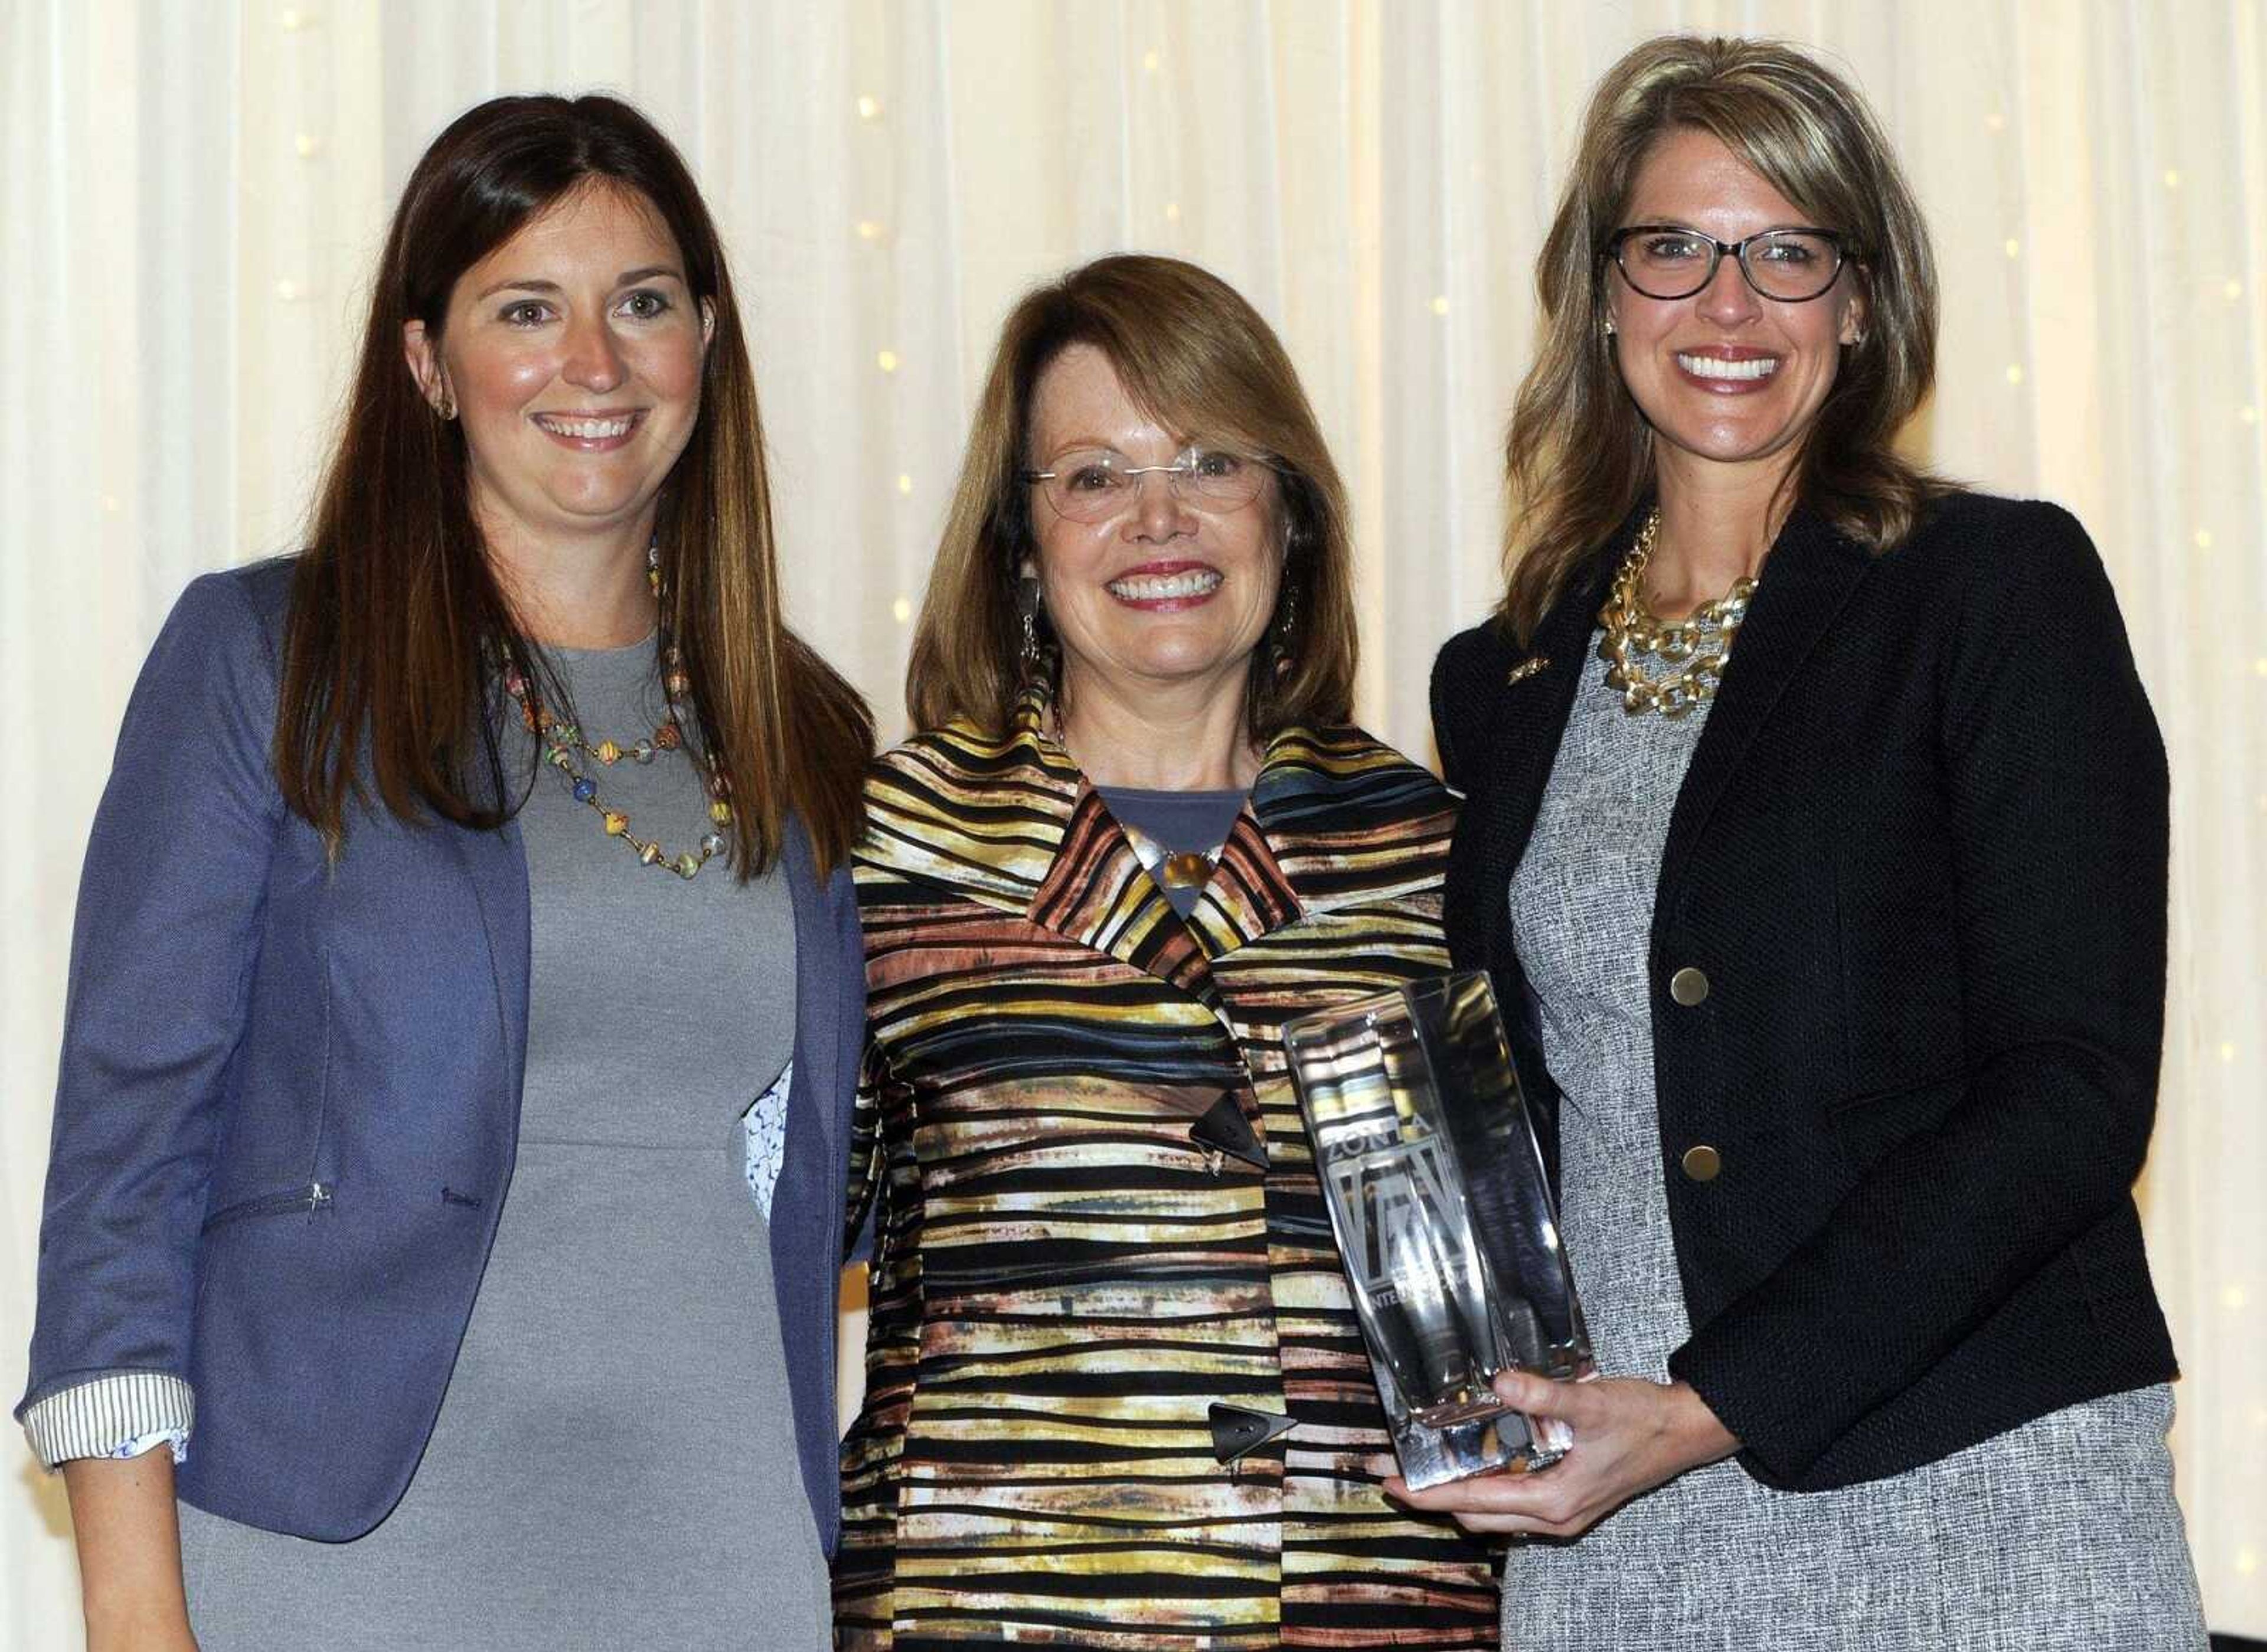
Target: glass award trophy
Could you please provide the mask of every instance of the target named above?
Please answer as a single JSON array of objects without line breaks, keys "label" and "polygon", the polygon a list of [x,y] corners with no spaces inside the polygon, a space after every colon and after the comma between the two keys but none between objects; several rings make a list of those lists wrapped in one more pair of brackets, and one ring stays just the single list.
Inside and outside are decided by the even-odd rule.
[{"label": "glass award trophy", "polygon": [[1472,971],[1425,980],[1288,1023],[1284,1032],[1289,1067],[1315,1148],[1317,1173],[1406,1484],[1416,1489],[1496,1470],[1540,1468],[1558,1460],[1568,1443],[1560,1424],[1510,1412],[1490,1386],[1497,1372],[1515,1368],[1570,1381],[1595,1374],[1589,1340],[1560,1245],[1547,1181],[1487,976]]}]

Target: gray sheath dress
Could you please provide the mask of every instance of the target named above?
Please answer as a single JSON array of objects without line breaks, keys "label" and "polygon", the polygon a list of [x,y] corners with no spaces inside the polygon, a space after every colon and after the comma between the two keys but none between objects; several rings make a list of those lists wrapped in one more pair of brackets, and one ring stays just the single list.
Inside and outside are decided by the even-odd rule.
[{"label": "gray sheath dress", "polygon": [[[1514,1548],[1505,1572],[1503,1644],[1524,1652],[1610,1648],[1614,1652],[2038,1652],[2044,1648],[2199,1652],[2206,1641],[2164,1438],[2173,1413],[2170,1389],[2160,1385],[2076,1406],[1899,1477],[1836,1491],[1791,1494],[1765,1488],[1730,1460],[1692,1472],[1626,1506],[1576,1541]],[[1596,662],[1576,697],[1530,843],[1508,891],[1518,955],[1540,1002],[1544,1060],[1561,1088],[1562,1230],[1603,1375],[1667,1379],[1667,1357],[1689,1334],[1661,1168],[1647,966],[1652,909],[1669,816],[1706,716],[1628,716]]]},{"label": "gray sheath dress", "polygon": [[[637,863],[547,767],[520,817],[531,880],[532,959],[529,1036],[516,1167],[473,1311],[431,1440],[403,1501],[371,1534],[335,1546],[262,1531],[181,1508],[191,1617],[205,1652],[282,1647],[555,1652],[581,1648],[822,1648],[832,1641],[826,1566],[800,1478],[763,1216],[751,1194],[742,1118],[790,1060],[796,1013],[791,894],[776,875],[741,886],[721,859],[689,882]],[[627,745],[650,732],[664,712],[651,641],[621,650],[561,652],[559,663],[583,729]],[[603,799],[675,855],[708,829],[700,769],[684,752],[608,767],[583,760]]]}]

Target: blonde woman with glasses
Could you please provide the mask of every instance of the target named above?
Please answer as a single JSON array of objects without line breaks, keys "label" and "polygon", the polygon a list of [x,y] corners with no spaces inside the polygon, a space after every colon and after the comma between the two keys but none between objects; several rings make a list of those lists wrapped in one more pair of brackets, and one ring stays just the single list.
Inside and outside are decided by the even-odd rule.
[{"label": "blonde woman with glasses", "polygon": [[1772,43],[1669,38],[1636,48],[1601,84],[1538,271],[1544,330],[1510,430],[1513,572],[1500,613],[1444,650],[1434,685],[1439,748],[1466,801],[1449,877],[1451,951],[1528,1010],[1515,1039],[1562,1188],[1562,1227],[1605,1377],[1582,1385],[1508,1378],[1509,1398],[1572,1425],[1574,1449],[1549,1471],[1407,1496],[1483,1531],[1536,1538],[1508,1561],[1505,1626],[1535,1648],[2200,1648],[2205,1639],[2165,1443],[2175,1364],[2131,1200],[2155,1106],[2166,958],[2166,760],[2101,560],[2063,510],[1963,491],[1917,471],[1892,445],[1933,380],[1936,277],[1925,226],[1895,160],[1857,93],[1807,55]]}]

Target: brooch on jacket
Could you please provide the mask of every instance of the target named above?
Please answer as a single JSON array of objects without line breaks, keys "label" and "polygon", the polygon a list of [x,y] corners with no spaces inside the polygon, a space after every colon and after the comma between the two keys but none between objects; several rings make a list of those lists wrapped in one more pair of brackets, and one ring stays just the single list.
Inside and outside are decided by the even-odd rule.
[{"label": "brooch on jacket", "polygon": [[1515,686],[1540,673],[1547,668],[1549,662],[1547,656],[1536,653],[1511,668],[1507,676],[1506,686]]}]

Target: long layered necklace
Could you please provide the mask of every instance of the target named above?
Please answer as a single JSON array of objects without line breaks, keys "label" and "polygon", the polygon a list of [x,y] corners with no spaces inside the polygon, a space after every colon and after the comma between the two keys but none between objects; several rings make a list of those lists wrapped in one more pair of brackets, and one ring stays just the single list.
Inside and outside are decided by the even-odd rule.
[{"label": "long layered necklace", "polygon": [[[1682,717],[1715,695],[1738,628],[1746,616],[1757,584],[1754,577],[1739,578],[1723,597],[1700,606],[1684,620],[1665,623],[1653,614],[1643,599],[1644,576],[1658,539],[1662,517],[1656,507],[1648,515],[1614,579],[1600,618],[1604,634],[1598,654],[1608,663],[1607,683],[1622,694],[1625,711],[1632,716],[1656,711],[1669,720]],[[1648,655],[1676,669],[1656,680],[1639,661]]]},{"label": "long layered necklace", "polygon": [[[664,628],[658,636],[666,708],[664,715],[649,736],[624,744],[607,738],[591,743],[578,726],[552,714],[516,666],[505,668],[503,685],[517,704],[524,724],[544,745],[546,761],[560,773],[575,799],[597,812],[605,835],[620,840],[642,865],[660,868],[688,881],[727,848],[725,831],[733,819],[729,782],[712,751],[702,753],[710,826],[695,850],[671,855],[657,841],[635,833],[628,814],[606,804],[579,760],[586,756],[609,769],[626,758],[642,766],[667,754],[688,750],[683,732],[691,686],[680,651]],[[649,548],[649,583],[657,600],[662,593],[657,548]]]}]

